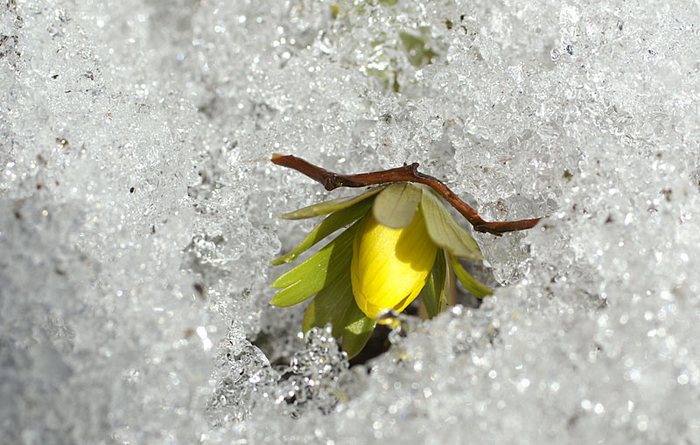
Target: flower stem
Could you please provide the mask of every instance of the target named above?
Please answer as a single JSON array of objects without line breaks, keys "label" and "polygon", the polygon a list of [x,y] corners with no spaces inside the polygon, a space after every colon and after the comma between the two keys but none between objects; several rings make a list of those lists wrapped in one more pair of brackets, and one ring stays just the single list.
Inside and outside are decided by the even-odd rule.
[{"label": "flower stem", "polygon": [[314,165],[303,159],[292,155],[284,155],[274,153],[271,160],[274,164],[295,170],[320,183],[329,191],[342,187],[361,187],[399,182],[413,182],[423,184],[432,188],[466,218],[476,231],[488,233],[499,236],[504,233],[529,229],[535,226],[542,218],[537,218],[500,222],[489,222],[480,217],[477,212],[450,189],[442,182],[434,177],[418,172],[419,163],[416,163],[386,170],[348,175],[339,174]]}]

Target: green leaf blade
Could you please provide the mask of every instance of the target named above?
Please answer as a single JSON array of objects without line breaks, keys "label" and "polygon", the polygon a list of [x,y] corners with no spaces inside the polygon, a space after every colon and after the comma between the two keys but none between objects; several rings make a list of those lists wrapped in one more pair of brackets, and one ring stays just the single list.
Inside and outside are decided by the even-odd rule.
[{"label": "green leaf blade", "polygon": [[305,219],[320,216],[341,210],[349,207],[373,196],[383,190],[383,187],[377,187],[355,196],[342,198],[338,198],[311,205],[295,211],[282,214],[280,217],[284,219],[294,220],[299,219]]},{"label": "green leaf blade", "polygon": [[349,277],[348,267],[331,282],[320,291],[306,309],[302,325],[302,330],[306,332],[313,327],[323,327],[330,322],[333,326],[333,336],[341,339],[344,326],[342,322],[351,304],[355,304]]},{"label": "green leaf blade", "polygon": [[399,32],[399,38],[404,48],[408,60],[414,67],[421,67],[430,64],[437,57],[437,53],[430,49],[426,41],[426,35],[416,35],[406,32]]},{"label": "green leaf blade", "polygon": [[343,349],[347,354],[349,359],[351,359],[361,352],[371,336],[376,325],[376,321],[369,318],[356,306],[353,299],[353,304],[346,316],[342,344]]},{"label": "green leaf blade", "polygon": [[374,216],[382,225],[395,229],[403,228],[410,224],[421,201],[422,189],[408,182],[401,183],[393,183],[381,191],[376,197],[372,211]]},{"label": "green leaf blade", "polygon": [[444,261],[440,269],[440,254],[437,255],[435,264],[424,287],[419,295],[420,300],[424,307],[429,318],[432,318],[440,312],[440,296],[443,283],[439,275],[444,272]]},{"label": "green leaf blade", "polygon": [[292,262],[300,255],[337,230],[355,221],[364,216],[372,205],[374,199],[365,199],[350,206],[334,212],[320,223],[306,236],[302,242],[288,253],[273,260],[271,264],[276,265]]},{"label": "green leaf blade", "polygon": [[286,307],[298,304],[316,294],[345,271],[349,271],[352,254],[353,237],[356,231],[357,222],[330,242],[315,254],[302,263],[280,276],[272,283],[272,287],[282,289],[273,298],[270,303],[276,306]]},{"label": "green leaf blade", "polygon": [[476,297],[482,299],[495,293],[491,288],[476,280],[471,274],[470,275],[461,264],[457,258],[450,256],[450,261],[455,271],[456,276],[462,284],[464,288]]},{"label": "green leaf blade", "polygon": [[302,325],[302,329],[305,333],[313,327],[322,327],[331,322],[333,336],[337,339],[341,339],[342,346],[350,359],[361,351],[369,339],[377,322],[369,318],[359,309],[354,298],[350,276],[349,264],[333,280],[321,290],[306,308]]},{"label": "green leaf blade", "polygon": [[429,235],[434,242],[454,256],[467,259],[479,260],[483,258],[476,242],[452,217],[436,195],[430,192],[426,191],[422,194],[421,204],[426,223],[426,227]]},{"label": "green leaf blade", "polygon": [[420,300],[424,306],[427,314],[429,318],[433,318],[443,311],[447,304],[447,297],[446,293],[449,292],[449,272],[446,267],[445,254],[441,249],[436,256],[435,263],[427,281],[419,296]]}]

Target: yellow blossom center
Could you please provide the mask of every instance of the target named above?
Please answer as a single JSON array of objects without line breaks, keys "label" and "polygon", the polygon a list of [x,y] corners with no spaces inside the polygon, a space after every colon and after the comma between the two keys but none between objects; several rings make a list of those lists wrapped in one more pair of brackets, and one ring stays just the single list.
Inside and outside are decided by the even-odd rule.
[{"label": "yellow blossom center", "polygon": [[428,235],[424,219],[420,208],[418,208],[411,222],[405,228],[393,229],[382,225],[370,214],[354,238],[351,272],[352,288],[355,300],[362,313],[375,320],[384,310],[393,309],[400,313],[416,298],[424,286],[433,266],[438,248]]}]

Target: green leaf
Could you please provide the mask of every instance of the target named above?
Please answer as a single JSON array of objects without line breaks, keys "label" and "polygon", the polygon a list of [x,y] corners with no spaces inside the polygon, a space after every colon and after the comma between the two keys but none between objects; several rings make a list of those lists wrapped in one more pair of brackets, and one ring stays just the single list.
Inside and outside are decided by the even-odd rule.
[{"label": "green leaf", "polygon": [[284,219],[288,219],[293,220],[310,218],[327,214],[341,210],[354,205],[370,197],[383,190],[383,187],[377,187],[369,190],[362,194],[350,197],[338,198],[308,206],[295,211],[283,214],[280,217]]},{"label": "green leaf", "polygon": [[358,308],[353,299],[353,303],[350,310],[347,314],[343,334],[342,347],[350,359],[357,355],[364,347],[371,336],[376,325],[376,321],[369,318]]},{"label": "green leaf", "polygon": [[372,334],[376,321],[369,318],[358,308],[353,295],[350,274],[350,260],[347,260],[342,273],[338,274],[335,278],[320,290],[317,295],[306,308],[302,325],[302,330],[306,332],[313,327],[322,327],[331,322],[333,336],[338,339],[342,339],[341,343],[350,359],[360,352]]},{"label": "green leaf", "polygon": [[372,205],[373,199],[366,199],[355,204],[337,211],[331,214],[313,229],[300,244],[288,253],[273,260],[272,264],[277,265],[294,261],[298,256],[338,229],[351,223],[362,217],[369,209]]},{"label": "green leaf", "polygon": [[349,271],[352,254],[353,239],[358,223],[355,223],[350,227],[308,259],[282,275],[272,283],[272,287],[282,289],[273,298],[270,303],[274,305],[283,307],[295,305],[307,299],[317,293],[345,271]]},{"label": "green leaf", "polygon": [[445,272],[443,291],[441,295],[441,301],[444,303],[440,310],[443,311],[446,309],[449,304],[449,297],[451,292],[456,292],[455,279],[455,275],[452,267],[449,260],[449,255],[447,252],[443,252],[443,258],[445,262],[446,271]]},{"label": "green leaf", "polygon": [[422,199],[421,204],[426,223],[426,227],[429,235],[434,242],[439,246],[447,250],[451,255],[462,258],[478,260],[482,258],[480,250],[475,240],[459,225],[454,220],[437,196],[426,190],[422,195]]},{"label": "green leaf", "polygon": [[450,261],[455,271],[456,276],[462,284],[464,288],[476,297],[480,299],[492,294],[495,292],[485,285],[475,279],[466,271],[457,258],[450,256]]},{"label": "green leaf", "polygon": [[379,223],[387,227],[397,229],[408,226],[411,222],[418,206],[421,201],[422,189],[408,182],[394,183],[382,190],[376,198],[373,208],[373,214]]},{"label": "green leaf", "polygon": [[416,67],[421,67],[430,64],[438,54],[429,47],[426,41],[428,35],[419,35],[419,36],[406,32],[400,32],[399,37],[406,53],[408,59],[411,64]]},{"label": "green leaf", "polygon": [[351,305],[355,305],[350,278],[349,260],[344,271],[335,277],[333,281],[323,288],[306,308],[302,325],[302,329],[305,333],[314,326],[323,327],[328,323],[332,323],[334,337],[341,338],[344,326],[343,322],[348,311]]},{"label": "green leaf", "polygon": [[425,285],[419,295],[420,300],[425,308],[429,318],[432,318],[442,312],[447,305],[447,297],[446,293],[450,290],[449,282],[451,278],[446,266],[445,255],[444,251],[440,250],[437,255],[433,268]]}]

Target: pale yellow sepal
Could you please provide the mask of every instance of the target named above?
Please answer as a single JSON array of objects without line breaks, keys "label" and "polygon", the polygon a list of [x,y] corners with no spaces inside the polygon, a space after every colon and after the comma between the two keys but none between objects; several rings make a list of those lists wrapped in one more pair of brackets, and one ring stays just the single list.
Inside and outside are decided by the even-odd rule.
[{"label": "pale yellow sepal", "polygon": [[438,248],[428,234],[422,212],[419,208],[415,213],[409,225],[399,229],[392,229],[381,224],[370,214],[355,236],[353,244],[353,254],[351,266],[351,278],[353,294],[357,305],[368,318],[375,319],[385,310],[392,309],[400,313],[417,297],[424,286],[433,266]]}]

